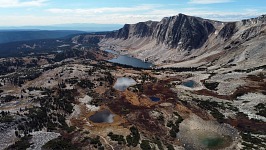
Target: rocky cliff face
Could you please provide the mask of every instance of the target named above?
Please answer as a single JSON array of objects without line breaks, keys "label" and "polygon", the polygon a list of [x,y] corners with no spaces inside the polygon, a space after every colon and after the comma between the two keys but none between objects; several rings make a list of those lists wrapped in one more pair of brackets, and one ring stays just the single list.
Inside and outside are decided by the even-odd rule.
[{"label": "rocky cliff face", "polygon": [[[206,64],[211,65],[222,65],[230,63],[238,63],[246,61],[255,62],[259,59],[264,63],[265,62],[266,50],[265,46],[266,42],[265,38],[266,34],[266,14],[259,17],[235,22],[223,22],[210,20],[197,17],[189,16],[180,13],[178,16],[166,17],[159,22],[148,21],[135,24],[127,24],[122,28],[120,30],[109,33],[99,44],[104,48],[111,48],[115,50],[121,50],[134,56],[139,58],[148,60],[156,64],[169,66],[200,65]],[[180,62],[188,62],[186,63],[179,64]]]},{"label": "rocky cliff face", "polygon": [[129,25],[131,24],[125,24],[123,28],[122,28],[117,31],[112,32],[106,35],[106,38],[125,39],[124,40],[134,37],[147,37],[152,36],[153,32],[155,28],[158,23],[159,22],[148,21],[146,22],[138,22],[140,23]]},{"label": "rocky cliff face", "polygon": [[138,38],[143,37],[150,37],[151,39],[155,39],[157,44],[163,44],[170,48],[176,48],[188,50],[201,47],[208,38],[209,35],[215,31],[215,29],[213,25],[210,21],[195,17],[188,16],[181,14],[177,16],[167,17],[162,19],[160,22],[154,22],[150,21],[146,22],[142,22],[135,24],[130,25],[128,24],[124,25],[124,27],[117,31],[107,34],[106,38],[122,39],[126,40],[136,36]]},{"label": "rocky cliff face", "polygon": [[233,23],[228,23],[223,27],[219,33],[219,35],[221,38],[228,39],[232,37],[237,31],[236,24],[235,22],[231,22]]},{"label": "rocky cliff face", "polygon": [[158,44],[162,43],[162,44],[166,45],[170,48],[177,48],[186,50],[190,50],[192,49],[201,47],[208,38],[209,35],[215,31],[215,29],[213,25],[207,20],[202,19],[200,18],[187,16],[182,14],[180,14],[180,15],[167,18],[165,18],[161,21],[159,23],[156,27],[156,28],[153,34],[153,38],[155,38]]}]

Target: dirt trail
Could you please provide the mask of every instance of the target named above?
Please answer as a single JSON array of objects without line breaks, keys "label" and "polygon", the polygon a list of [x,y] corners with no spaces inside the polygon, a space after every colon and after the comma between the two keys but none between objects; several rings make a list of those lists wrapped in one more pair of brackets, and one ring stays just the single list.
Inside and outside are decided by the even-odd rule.
[{"label": "dirt trail", "polygon": [[110,146],[112,150],[114,150],[113,146],[109,144],[109,143],[103,136],[99,136],[105,141],[106,144]]}]

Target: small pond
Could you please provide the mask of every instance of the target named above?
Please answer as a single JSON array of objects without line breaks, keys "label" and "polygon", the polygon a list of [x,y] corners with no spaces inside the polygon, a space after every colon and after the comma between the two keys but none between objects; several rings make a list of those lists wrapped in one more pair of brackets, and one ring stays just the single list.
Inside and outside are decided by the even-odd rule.
[{"label": "small pond", "polygon": [[101,110],[103,111],[99,111],[97,112],[93,115],[89,117],[89,120],[95,123],[112,123],[114,121],[113,118],[115,115],[113,114],[108,110]]},{"label": "small pond", "polygon": [[115,89],[121,91],[125,91],[128,87],[136,84],[136,81],[134,79],[125,77],[121,77],[119,78],[118,78],[114,86]]},{"label": "small pond", "polygon": [[151,101],[155,102],[159,102],[160,100],[160,98],[154,96],[150,96],[152,97],[148,97],[152,100]]},{"label": "small pond", "polygon": [[223,145],[224,145],[225,140],[222,138],[218,137],[214,138],[216,137],[207,137],[203,139],[202,138],[201,143],[208,148],[212,148],[221,147]]},{"label": "small pond", "polygon": [[188,81],[183,82],[183,85],[187,87],[192,88],[196,86],[196,82],[192,80],[188,80]]},{"label": "small pond", "polygon": [[223,148],[228,146],[229,143],[230,145],[231,139],[229,136],[224,136],[217,134],[219,133],[215,133],[209,132],[211,133],[205,133],[203,132],[199,134],[195,134],[196,137],[198,137],[199,143],[199,144],[203,146],[200,146],[208,149],[218,149]]}]

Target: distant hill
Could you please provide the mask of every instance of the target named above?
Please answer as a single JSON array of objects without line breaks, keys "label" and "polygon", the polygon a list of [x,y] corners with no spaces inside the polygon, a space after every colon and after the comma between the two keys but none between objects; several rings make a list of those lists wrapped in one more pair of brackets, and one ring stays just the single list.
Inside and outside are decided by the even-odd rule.
[{"label": "distant hill", "polygon": [[[84,32],[80,34],[79,33],[67,35],[60,38],[59,38],[37,39],[20,41],[17,41],[5,43],[0,43],[0,58],[5,57],[17,57],[26,56],[33,53],[35,54],[46,53],[57,53],[61,51],[70,50],[75,46],[77,48],[81,43],[83,46],[90,47],[98,47],[98,42],[99,44],[100,40],[104,38],[106,34],[110,33],[108,32]],[[54,31],[50,33],[54,34]],[[31,31],[26,31],[29,32]]]},{"label": "distant hill", "polygon": [[104,24],[86,23],[74,23],[72,24],[61,24],[42,26],[19,26],[1,27],[0,25],[0,30],[74,30],[90,32],[108,31],[118,30],[120,28],[124,26],[120,24]]},{"label": "distant hill", "polygon": [[52,31],[42,30],[0,30],[0,43],[6,43],[20,41],[24,41],[40,39],[49,39],[62,38],[71,35],[86,33],[82,31],[70,30],[56,30]]}]

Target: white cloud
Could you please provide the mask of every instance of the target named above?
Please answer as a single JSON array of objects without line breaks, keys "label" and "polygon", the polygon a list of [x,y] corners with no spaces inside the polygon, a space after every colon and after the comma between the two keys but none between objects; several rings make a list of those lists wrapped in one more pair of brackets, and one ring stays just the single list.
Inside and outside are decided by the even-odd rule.
[{"label": "white cloud", "polygon": [[0,0],[0,8],[4,8],[17,7],[29,7],[36,6],[40,6],[44,5],[44,3],[48,0],[29,0],[27,1],[23,0],[25,1],[19,0]]},{"label": "white cloud", "polygon": [[[168,9],[163,6],[155,5],[139,5],[132,7],[104,7],[100,8],[78,9],[62,9],[56,8],[45,10],[52,14],[52,16],[61,16],[61,18],[72,18],[79,19],[79,22],[90,21],[90,23],[117,23],[121,24],[128,23],[136,23],[142,21],[152,20],[159,21],[164,17],[172,16],[177,15],[180,13],[210,19],[222,21],[236,21],[249,18],[258,16],[264,13],[263,12],[255,9],[244,10],[240,12],[217,11],[210,8],[186,8]],[[212,2],[220,2],[223,0],[212,0]],[[210,0],[208,0],[198,0],[202,2],[204,1],[206,2]],[[71,22],[74,19],[70,19]],[[225,2],[225,0],[222,1]]]},{"label": "white cloud", "polygon": [[189,10],[185,10],[182,12],[188,15],[195,16],[196,16],[208,19],[216,20],[221,21],[239,21],[245,19],[256,17],[257,17],[261,15],[266,13],[266,11],[261,11],[253,9],[251,10],[244,10],[240,12],[226,11],[217,11],[194,9],[187,9]]},{"label": "white cloud", "polygon": [[190,8],[183,8],[169,9],[165,7],[161,7],[156,5],[140,5],[133,7],[109,7],[90,9],[53,9],[45,10],[51,13],[40,15],[31,14],[33,15],[0,15],[0,25],[4,26],[17,25],[47,25],[56,24],[79,23],[88,23],[111,24],[117,24],[134,23],[151,20],[160,21],[164,17],[172,16],[177,15],[181,13],[189,15],[194,16],[221,21],[236,21],[253,17],[256,17],[266,13],[265,9],[245,9],[241,11],[237,12],[231,11],[220,11],[214,10],[210,8],[196,8],[198,7]]},{"label": "white cloud", "polygon": [[155,5],[138,5],[140,6],[130,7],[106,7],[98,8],[80,9],[63,9],[57,8],[47,9],[48,12],[58,14],[66,14],[66,13],[74,15],[85,15],[100,14],[117,13],[129,12],[144,11],[150,10],[155,8],[157,6]]},{"label": "white cloud", "polygon": [[225,3],[232,2],[232,0],[190,0],[189,4],[190,3],[195,4],[210,4],[221,3]]}]

